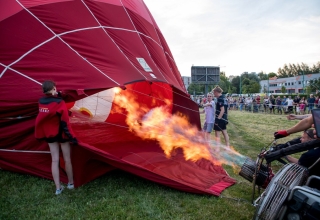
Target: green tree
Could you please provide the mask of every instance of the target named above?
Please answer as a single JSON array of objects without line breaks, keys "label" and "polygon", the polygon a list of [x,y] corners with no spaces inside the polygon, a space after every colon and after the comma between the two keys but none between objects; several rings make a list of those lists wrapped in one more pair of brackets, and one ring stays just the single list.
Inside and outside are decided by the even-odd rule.
[{"label": "green tree", "polygon": [[311,91],[316,92],[317,90],[320,91],[320,78],[318,79],[310,80],[309,84],[311,88]]},{"label": "green tree", "polygon": [[262,71],[258,73],[258,76],[260,80],[267,80],[268,79],[268,75]]},{"label": "green tree", "polygon": [[226,82],[222,80],[220,80],[220,82],[216,85],[219,85],[223,91],[223,93],[227,93],[228,88]]},{"label": "green tree", "polygon": [[320,73],[320,62],[318,62],[312,66],[311,69],[312,73]]},{"label": "green tree", "polygon": [[229,92],[229,88],[232,87],[231,83],[225,73],[226,72],[221,71],[223,72],[220,72],[220,80],[218,84],[222,89],[223,91],[223,93],[227,93]]},{"label": "green tree", "polygon": [[320,62],[318,62],[315,64],[311,66],[309,66],[306,64],[302,62],[301,64],[297,63],[298,64],[283,64],[285,65],[281,68],[279,68],[277,73],[279,78],[291,77],[304,74],[306,75],[309,74],[320,73]]},{"label": "green tree", "polygon": [[286,93],[286,87],[283,85],[281,88],[281,92],[284,93]]},{"label": "green tree", "polygon": [[202,85],[191,83],[188,88],[188,90],[187,88],[189,94],[193,94],[195,93],[197,95],[203,94],[204,92],[204,85]]},{"label": "green tree", "polygon": [[231,84],[235,91],[234,92],[238,94],[240,94],[240,76],[236,76],[236,77],[232,79]]},{"label": "green tree", "polygon": [[309,94],[311,93],[311,86],[306,86],[306,93]]},{"label": "green tree", "polygon": [[244,77],[247,78],[250,80],[252,80],[256,82],[260,82],[260,80],[258,76],[254,73],[247,73],[242,75],[246,76]]},{"label": "green tree", "polygon": [[268,78],[274,77],[278,75],[277,74],[273,72],[271,72],[268,74]]},{"label": "green tree", "polygon": [[259,93],[260,91],[260,87],[261,89],[260,83],[255,81],[256,80],[250,80],[249,78],[245,78],[242,83],[242,93],[246,94]]}]

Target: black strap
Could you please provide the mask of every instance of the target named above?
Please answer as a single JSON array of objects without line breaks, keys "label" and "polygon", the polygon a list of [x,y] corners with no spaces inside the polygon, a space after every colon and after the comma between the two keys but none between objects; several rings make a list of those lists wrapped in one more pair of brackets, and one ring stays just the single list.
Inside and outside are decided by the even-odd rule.
[{"label": "black strap", "polygon": [[286,162],[281,158],[280,158],[276,160],[285,165],[286,164],[288,163]]}]

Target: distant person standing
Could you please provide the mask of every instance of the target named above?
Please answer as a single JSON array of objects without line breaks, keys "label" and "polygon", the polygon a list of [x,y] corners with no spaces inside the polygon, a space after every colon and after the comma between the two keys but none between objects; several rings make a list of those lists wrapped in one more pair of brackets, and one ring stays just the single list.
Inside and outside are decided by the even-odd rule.
[{"label": "distant person standing", "polygon": [[261,99],[259,95],[257,95],[256,100],[255,98],[258,110],[260,109],[260,103]]},{"label": "distant person standing", "polygon": [[218,86],[217,86],[213,89],[213,93],[214,95],[217,99],[216,108],[216,112],[215,117],[216,117],[214,125],[215,135],[216,138],[219,142],[220,140],[220,133],[221,131],[224,137],[226,146],[228,147],[230,146],[229,141],[229,137],[226,129],[226,125],[228,124],[227,114],[228,102],[224,95],[222,95],[223,90]]},{"label": "distant person standing", "polygon": [[203,132],[205,132],[205,139],[208,141],[210,141],[210,135],[213,129],[215,120],[215,103],[213,100],[213,95],[212,93],[208,93],[207,96],[207,102],[203,104],[204,110],[201,112],[199,113],[205,113],[205,122],[203,128]]},{"label": "distant person standing", "polygon": [[305,101],[304,103],[303,98],[300,102],[299,106],[300,114],[304,115],[305,113]]},{"label": "distant person standing", "polygon": [[297,97],[296,95],[293,101],[294,106],[294,110],[296,113],[297,115],[298,111],[301,112],[300,111],[300,109],[298,110],[297,107],[300,107],[298,106],[299,104],[300,99],[299,101],[298,97],[298,95]]},{"label": "distant person standing", "polygon": [[287,111],[289,112],[287,113],[292,113],[293,111],[293,99],[292,101],[291,97],[290,95],[286,101],[288,107]]},{"label": "distant person standing", "polygon": [[[304,114],[306,112],[307,102],[308,101],[304,98],[306,97],[302,97],[300,103],[302,102],[304,105],[304,110],[303,108]],[[301,107],[300,110],[301,112]]]},{"label": "distant person standing", "polygon": [[242,111],[244,103],[244,99],[241,95],[239,98],[239,107],[240,111]]},{"label": "distant person standing", "polygon": [[286,101],[287,99],[285,95],[282,100],[282,106],[284,114],[286,111],[287,113],[287,106],[285,105],[287,105]]},{"label": "distant person standing", "polygon": [[273,111],[273,115],[275,112],[275,106],[276,102],[274,97],[272,94],[270,97],[269,107],[270,111],[270,115]]},{"label": "distant person standing", "polygon": [[319,100],[319,96],[316,96],[315,98],[315,102],[314,107],[317,108],[318,108]]},{"label": "distant person standing", "polygon": [[277,109],[277,113],[280,114],[282,114],[282,104],[281,106],[282,101],[279,95],[276,100]]},{"label": "distant person standing", "polygon": [[264,104],[264,110],[266,114],[267,111],[268,106],[269,108],[269,97],[267,95],[264,97],[263,106]]},{"label": "distant person standing", "polygon": [[314,98],[313,94],[310,94],[310,96],[307,101],[308,103],[308,113],[312,113],[311,112],[314,107],[315,102],[315,98]]}]

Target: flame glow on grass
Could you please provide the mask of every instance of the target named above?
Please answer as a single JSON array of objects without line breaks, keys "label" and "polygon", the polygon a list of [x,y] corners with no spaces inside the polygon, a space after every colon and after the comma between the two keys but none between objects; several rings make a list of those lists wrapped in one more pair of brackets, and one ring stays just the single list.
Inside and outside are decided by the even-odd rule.
[{"label": "flame glow on grass", "polygon": [[[199,131],[196,127],[190,124],[186,116],[179,114],[172,115],[168,107],[164,106],[155,107],[151,109],[144,105],[136,101],[135,96],[129,94],[125,91],[125,95],[118,89],[113,102],[121,108],[126,110],[127,114],[126,122],[130,130],[143,139],[154,140],[158,141],[166,156],[169,157],[179,148],[183,149],[184,158],[194,162],[202,159],[206,159],[211,161],[217,165],[225,164],[233,166],[235,168],[242,165],[245,161],[245,157],[237,152],[232,148],[226,147],[215,141],[211,141],[209,142],[205,140],[203,132]],[[169,103],[170,101],[165,100],[165,103]]]}]

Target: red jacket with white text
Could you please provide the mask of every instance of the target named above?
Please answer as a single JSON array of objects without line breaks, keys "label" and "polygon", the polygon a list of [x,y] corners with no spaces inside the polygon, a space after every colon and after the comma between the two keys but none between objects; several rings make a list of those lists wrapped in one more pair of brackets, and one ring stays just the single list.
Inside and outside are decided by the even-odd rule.
[{"label": "red jacket with white text", "polygon": [[64,101],[61,97],[54,96],[50,95],[46,95],[46,96],[39,99],[39,113],[36,119],[35,128],[35,138],[40,139],[52,138],[58,136],[59,132],[62,133],[62,138],[65,139],[70,139],[70,140],[74,138],[74,134],[71,127],[69,120],[68,110]]}]

